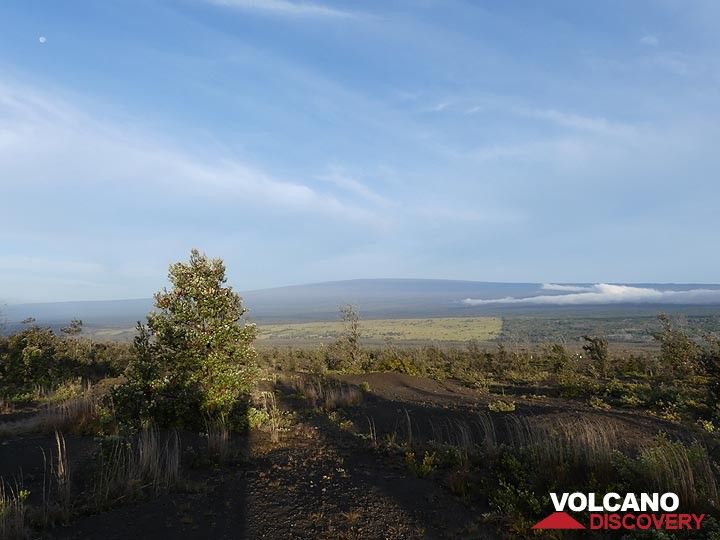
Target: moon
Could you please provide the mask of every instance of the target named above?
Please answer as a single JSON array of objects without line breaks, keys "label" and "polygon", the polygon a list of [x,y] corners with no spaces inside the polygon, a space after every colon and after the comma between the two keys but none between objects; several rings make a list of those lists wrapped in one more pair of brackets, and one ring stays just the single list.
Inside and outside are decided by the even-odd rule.
[{"label": "moon", "polygon": [[47,40],[48,39],[44,36],[40,36],[38,39],[41,44],[45,44]]}]

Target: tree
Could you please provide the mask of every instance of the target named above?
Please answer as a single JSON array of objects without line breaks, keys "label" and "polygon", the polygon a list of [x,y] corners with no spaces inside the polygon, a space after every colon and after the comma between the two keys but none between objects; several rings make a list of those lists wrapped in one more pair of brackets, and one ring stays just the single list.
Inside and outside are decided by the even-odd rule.
[{"label": "tree", "polygon": [[553,343],[549,348],[548,353],[548,357],[553,373],[559,374],[567,370],[570,365],[571,358],[566,348],[560,343]]},{"label": "tree", "polygon": [[61,331],[65,334],[69,336],[75,336],[81,333],[83,329],[83,324],[82,320],[77,319],[73,319],[67,327],[61,328]]},{"label": "tree", "polygon": [[674,377],[696,373],[698,366],[698,358],[701,352],[699,347],[681,326],[675,324],[667,314],[662,313],[657,316],[661,326],[661,332],[655,335],[655,339],[661,343],[661,362],[667,376]]},{"label": "tree", "polygon": [[328,368],[337,370],[350,369],[356,370],[362,367],[365,359],[365,356],[360,343],[361,336],[358,311],[355,306],[349,304],[339,307],[341,319],[344,324],[344,330],[329,351]]},{"label": "tree", "polygon": [[708,383],[709,403],[712,408],[715,415],[720,414],[720,338],[710,335],[705,336],[704,345],[698,357],[698,362],[708,378]]},{"label": "tree", "polygon": [[222,259],[211,259],[194,249],[188,263],[177,262],[169,267],[170,290],[164,289],[155,295],[155,310],[147,316],[147,328],[138,323],[138,335],[135,340],[135,358],[127,370],[127,385],[115,394],[120,401],[139,400],[142,404],[125,403],[127,416],[141,416],[140,420],[150,420],[160,424],[191,425],[202,421],[204,416],[219,416],[231,413],[242,397],[250,392],[257,374],[254,365],[255,351],[252,345],[256,335],[256,325],[245,323],[243,319],[245,312],[240,296],[226,285],[225,268]]},{"label": "tree", "polygon": [[592,336],[584,335],[583,338],[586,342],[582,348],[587,354],[589,358],[593,363],[602,377],[606,377],[608,369],[608,340],[603,337]]}]

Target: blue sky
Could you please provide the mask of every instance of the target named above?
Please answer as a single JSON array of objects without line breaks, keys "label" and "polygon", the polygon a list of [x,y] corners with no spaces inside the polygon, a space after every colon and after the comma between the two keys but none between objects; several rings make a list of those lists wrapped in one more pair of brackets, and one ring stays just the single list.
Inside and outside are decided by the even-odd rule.
[{"label": "blue sky", "polygon": [[242,290],[309,282],[367,277],[411,277],[538,282],[718,282],[720,172],[720,3],[713,1],[543,1],[463,2],[440,0],[342,2],[278,0],[71,1],[5,0],[0,5],[0,296],[6,302],[146,297],[164,284],[168,263],[187,257],[192,246],[225,259],[232,284]]}]

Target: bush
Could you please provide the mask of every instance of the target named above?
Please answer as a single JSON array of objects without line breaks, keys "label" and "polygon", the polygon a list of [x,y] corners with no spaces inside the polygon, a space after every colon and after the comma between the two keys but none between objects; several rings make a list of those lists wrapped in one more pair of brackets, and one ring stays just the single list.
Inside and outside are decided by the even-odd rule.
[{"label": "bush", "polygon": [[340,306],[340,315],[345,327],[341,335],[335,343],[333,343],[327,352],[326,361],[327,367],[332,370],[341,371],[352,371],[356,372],[366,367],[368,359],[360,344],[361,333],[360,332],[359,315],[356,308],[351,305]]},{"label": "bush", "polygon": [[32,393],[39,388],[46,392],[59,387],[68,382],[80,379],[92,381],[121,373],[129,361],[131,351],[129,346],[122,344],[95,343],[85,339],[61,337],[55,335],[50,328],[41,328],[33,325],[7,337],[0,337],[0,383],[1,395],[8,397]]},{"label": "bush", "polygon": [[697,371],[699,362],[700,350],[698,346],[690,337],[685,330],[677,325],[665,314],[659,314],[658,319],[662,328],[661,332],[654,337],[661,343],[661,363],[664,369],[666,377],[671,378],[681,377]]},{"label": "bush", "polygon": [[582,347],[592,362],[594,367],[601,377],[606,377],[608,370],[608,340],[603,337],[595,337],[584,335],[583,338],[585,343]]},{"label": "bush", "polygon": [[514,412],[516,409],[516,403],[513,401],[509,401],[497,400],[488,404],[488,409],[493,412]]}]

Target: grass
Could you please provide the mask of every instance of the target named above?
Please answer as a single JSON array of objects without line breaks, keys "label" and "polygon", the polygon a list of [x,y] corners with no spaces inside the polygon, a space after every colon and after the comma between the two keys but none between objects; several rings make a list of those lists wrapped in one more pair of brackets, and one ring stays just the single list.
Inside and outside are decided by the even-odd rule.
[{"label": "grass", "polygon": [[208,453],[210,457],[215,463],[222,464],[230,457],[231,451],[231,437],[229,425],[224,417],[213,421],[206,421],[206,427],[208,443]]},{"label": "grass", "polygon": [[98,419],[98,398],[89,394],[84,394],[79,396],[70,398],[59,402],[50,402],[44,405],[37,414],[26,418],[0,423],[0,437],[5,437],[36,432],[52,433],[58,431],[76,434],[91,434],[96,432]]},{"label": "grass", "polygon": [[[525,530],[548,508],[547,493],[554,488],[629,491],[677,491],[685,505],[718,515],[717,466],[720,382],[720,361],[698,356],[695,363],[670,362],[654,351],[613,350],[603,364],[578,349],[582,342],[529,347],[520,342],[487,342],[504,330],[500,319],[478,318],[381,320],[360,321],[361,331],[368,341],[382,341],[383,346],[362,348],[362,360],[347,367],[333,367],[333,349],[321,343],[341,337],[342,323],[304,323],[260,327],[266,343],[280,339],[293,346],[303,338],[320,344],[312,350],[287,346],[261,348],[257,364],[273,391],[256,391],[246,419],[249,427],[267,432],[272,443],[293,444],[289,421],[295,418],[326,416],[337,430],[349,430],[397,461],[404,456],[406,467],[417,476],[443,481],[452,493],[488,504],[492,514],[518,532]],[[102,439],[97,470],[85,477],[80,469],[69,471],[64,439],[58,434],[48,463],[48,506],[66,524],[72,516],[163,492],[178,482],[181,450],[175,433],[149,430],[135,437]],[[38,413],[0,425],[0,435],[36,431],[50,433],[57,431],[82,435],[103,434],[102,384],[90,388],[78,377],[55,387],[37,385],[24,390]],[[448,389],[457,381],[480,392],[472,414],[430,417],[392,403],[398,415],[394,426],[383,422],[385,414],[361,417],[363,400],[372,408],[388,395],[379,372],[387,371],[438,379]],[[5,536],[22,535],[28,522],[24,490],[4,487],[0,499]],[[205,431],[208,454],[215,465],[234,457],[233,445],[242,435],[231,436],[229,422],[208,420]],[[538,399],[558,406],[557,415],[536,414]],[[16,404],[10,399],[0,402],[0,410],[12,411]],[[338,372],[352,373],[355,385],[335,376]],[[630,420],[656,427],[633,429]],[[416,347],[415,340],[436,343]],[[655,437],[661,428],[669,435]],[[659,423],[658,417],[674,424]]]},{"label": "grass", "polygon": [[118,501],[132,499],[147,490],[155,494],[170,489],[178,482],[180,475],[180,464],[181,450],[179,438],[176,432],[162,434],[154,428],[141,431],[134,443],[119,439],[110,441],[102,451],[93,493],[95,507],[101,509],[112,505]]},{"label": "grass", "polygon": [[16,539],[23,539],[28,537],[28,530],[26,524],[27,507],[26,502],[29,492],[25,490],[18,484],[14,486],[8,486],[0,477],[0,538],[9,540]]},{"label": "grass", "polygon": [[314,408],[319,408],[325,411],[332,411],[339,408],[358,405],[363,401],[363,390],[357,387],[343,383],[333,379],[330,379],[319,376],[314,377],[296,377],[289,380],[291,387],[309,403]]},{"label": "grass", "polygon": [[[494,317],[471,317],[465,318],[388,319],[362,320],[360,324],[363,340],[367,342],[402,341],[419,342],[437,341],[446,342],[475,340],[477,341],[489,341],[499,336],[502,330],[502,319]],[[343,333],[344,323],[338,322],[320,322],[259,325],[259,340],[264,341],[285,341],[290,342],[299,340],[326,341],[334,341]]]}]

